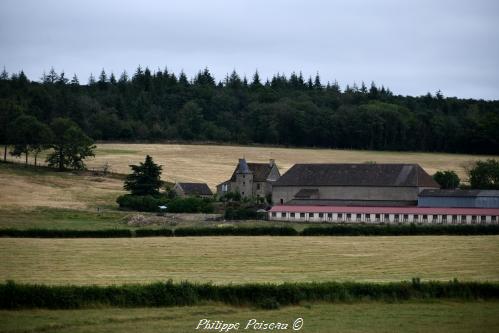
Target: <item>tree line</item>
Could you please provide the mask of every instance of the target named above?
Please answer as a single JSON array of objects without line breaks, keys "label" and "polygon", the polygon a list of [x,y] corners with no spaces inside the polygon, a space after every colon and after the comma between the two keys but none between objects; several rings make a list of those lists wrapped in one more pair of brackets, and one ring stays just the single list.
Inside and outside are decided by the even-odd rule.
[{"label": "tree line", "polygon": [[[4,70],[0,75],[0,143],[12,146],[17,145],[9,134],[8,129],[31,132],[34,136],[46,137],[44,127],[32,127],[35,120],[50,127],[54,119],[63,118],[71,120],[85,136],[96,140],[147,141],[181,140],[249,144],[253,143],[276,145],[378,150],[431,151],[496,154],[499,150],[499,101],[490,101],[444,97],[441,92],[417,97],[395,95],[390,89],[374,84],[355,84],[342,87],[336,82],[322,82],[319,74],[305,79],[301,73],[277,74],[264,81],[256,71],[250,80],[234,71],[218,83],[206,68],[189,79],[183,71],[177,74],[166,69],[153,71],[139,66],[131,76],[124,72],[117,76],[104,70],[96,77],[91,75],[87,83],[82,84],[76,74],[69,80],[64,72],[57,73],[53,68],[38,81],[30,81],[22,71],[10,75]],[[36,155],[39,146],[32,145],[28,148]],[[28,116],[31,123],[27,128]]]}]

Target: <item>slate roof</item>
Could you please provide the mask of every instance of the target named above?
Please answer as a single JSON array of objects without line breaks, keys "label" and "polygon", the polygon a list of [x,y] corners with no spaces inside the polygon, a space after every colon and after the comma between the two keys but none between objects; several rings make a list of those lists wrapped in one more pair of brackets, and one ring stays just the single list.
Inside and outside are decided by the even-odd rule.
[{"label": "slate roof", "polygon": [[418,164],[296,164],[291,168],[275,182],[273,186],[368,186],[391,187],[427,187],[438,188],[440,187],[429,174],[424,171]]},{"label": "slate roof", "polygon": [[499,197],[499,190],[463,190],[459,189],[451,190],[441,190],[427,189],[422,191],[419,195],[421,197]]},{"label": "slate roof", "polygon": [[[272,169],[272,166],[268,163],[246,163],[246,164],[249,169],[253,174],[253,181],[256,182],[265,182],[267,179]],[[236,174],[238,170],[239,166],[239,163],[238,165],[234,171],[230,179],[230,181],[235,182],[236,180]]]},{"label": "slate roof", "polygon": [[178,184],[182,189],[184,191],[185,195],[213,195],[212,191],[211,190],[206,183],[178,183]]},{"label": "slate roof", "polygon": [[309,198],[312,196],[320,194],[318,189],[301,189],[293,196],[296,198]]}]

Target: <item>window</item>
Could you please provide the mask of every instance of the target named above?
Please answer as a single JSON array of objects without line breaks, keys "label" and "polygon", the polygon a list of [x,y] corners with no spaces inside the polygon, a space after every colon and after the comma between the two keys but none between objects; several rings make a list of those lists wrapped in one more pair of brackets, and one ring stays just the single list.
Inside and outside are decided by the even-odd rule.
[{"label": "window", "polygon": [[477,220],[477,216],[473,215],[471,221],[472,219],[472,224],[475,224]]},{"label": "window", "polygon": [[361,214],[354,214],[355,217],[358,222],[361,218]]},{"label": "window", "polygon": [[426,221],[428,217],[427,215],[423,215],[423,220],[425,220]]},{"label": "window", "polygon": [[290,213],[290,217],[294,218],[295,217],[295,213]]},{"label": "window", "polygon": [[222,187],[222,192],[227,192],[228,190],[228,184],[223,184]]},{"label": "window", "polygon": [[280,204],[283,204],[283,199],[281,197],[280,202]]},{"label": "window", "polygon": [[314,218],[314,213],[310,213],[308,214],[309,218]]},{"label": "window", "polygon": [[287,217],[287,213],[286,212],[282,212],[281,214],[281,218],[282,216],[283,218]]},{"label": "window", "polygon": [[323,213],[319,213],[319,218],[323,218],[324,216],[324,214]]},{"label": "window", "polygon": [[404,214],[403,217],[405,222],[406,221],[408,220],[408,214]]},{"label": "window", "polygon": [[384,214],[384,218],[385,220],[389,220],[389,214]]},{"label": "window", "polygon": [[347,221],[348,220],[350,220],[351,216],[351,214],[350,213],[346,214]]},{"label": "window", "polygon": [[343,215],[342,213],[338,213],[337,216],[338,219],[342,219]]},{"label": "window", "polygon": [[457,222],[457,215],[452,215],[452,220],[453,222]]},{"label": "window", "polygon": [[486,216],[482,216],[481,215],[480,220],[482,224],[486,222]]},{"label": "window", "polygon": [[467,220],[467,216],[466,215],[462,215],[461,218],[461,222],[466,222]]},{"label": "window", "polygon": [[276,212],[272,212],[272,217],[276,217]]},{"label": "window", "polygon": [[438,215],[433,215],[432,220],[434,221],[438,220]]},{"label": "window", "polygon": [[300,218],[305,218],[305,213],[300,213]]},{"label": "window", "polygon": [[394,216],[394,220],[397,221],[399,221],[400,215],[399,214],[395,214]]},{"label": "window", "polygon": [[243,186],[245,186],[245,182],[243,182]]},{"label": "window", "polygon": [[331,219],[333,215],[332,213],[328,213],[327,216],[330,220]]},{"label": "window", "polygon": [[245,175],[243,173],[243,178],[245,178]]},{"label": "window", "polygon": [[261,189],[261,185],[259,182],[257,185],[257,190],[260,190]]},{"label": "window", "polygon": [[418,214],[414,214],[413,217],[413,221],[419,221],[419,215]]},{"label": "window", "polygon": [[376,221],[377,220],[381,219],[380,218],[380,214],[375,214]]},{"label": "window", "polygon": [[244,197],[244,192],[242,192],[241,193]]},{"label": "window", "polygon": [[492,216],[491,219],[492,222],[496,222],[497,220],[497,216]]},{"label": "window", "polygon": [[447,221],[447,215],[442,215],[442,221],[445,221],[443,222]]}]

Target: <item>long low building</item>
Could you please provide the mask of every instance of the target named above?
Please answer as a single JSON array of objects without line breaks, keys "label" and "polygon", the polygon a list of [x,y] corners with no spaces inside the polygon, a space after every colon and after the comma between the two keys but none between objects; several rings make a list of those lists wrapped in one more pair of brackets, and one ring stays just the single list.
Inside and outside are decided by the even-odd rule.
[{"label": "long low building", "polygon": [[451,208],[429,207],[392,207],[370,206],[320,206],[278,205],[273,207],[269,212],[269,219],[277,221],[325,222],[344,223],[416,223],[439,224],[498,224],[499,216],[499,208]]}]

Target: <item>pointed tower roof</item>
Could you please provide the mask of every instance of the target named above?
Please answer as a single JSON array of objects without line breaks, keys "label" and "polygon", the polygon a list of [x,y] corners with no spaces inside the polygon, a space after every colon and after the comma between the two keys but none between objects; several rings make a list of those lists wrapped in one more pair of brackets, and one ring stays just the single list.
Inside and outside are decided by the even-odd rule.
[{"label": "pointed tower roof", "polygon": [[245,159],[244,158],[240,158],[242,159],[239,159],[238,167],[237,169],[237,173],[246,174],[250,174],[251,172],[250,168],[249,168],[247,163]]}]

